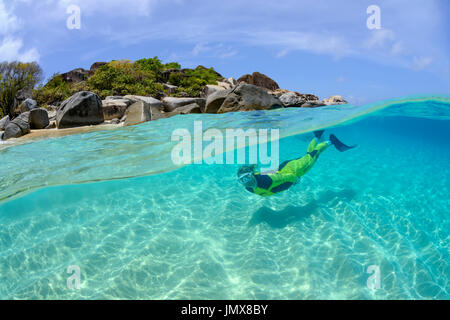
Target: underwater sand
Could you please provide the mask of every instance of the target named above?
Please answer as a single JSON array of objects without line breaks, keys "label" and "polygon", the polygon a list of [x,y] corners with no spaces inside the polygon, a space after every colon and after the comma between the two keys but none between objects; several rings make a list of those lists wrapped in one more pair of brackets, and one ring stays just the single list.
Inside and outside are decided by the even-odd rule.
[{"label": "underwater sand", "polygon": [[[399,117],[395,110],[389,110],[340,127],[327,129],[345,142],[358,144],[358,148],[342,154],[331,148],[321,155],[314,168],[293,189],[269,198],[262,198],[245,191],[236,181],[237,165],[191,165],[172,171],[163,166],[164,154],[149,156],[145,142],[141,147],[133,134],[150,136],[152,143],[164,134],[154,132],[148,124],[129,129],[99,132],[42,141],[13,147],[0,151],[2,161],[22,167],[13,174],[4,172],[1,193],[5,200],[0,205],[0,299],[449,299],[450,191],[450,135],[448,114],[433,113],[430,117]],[[288,136],[280,141],[281,161],[304,155],[312,133]],[[67,289],[67,266],[78,265],[81,271],[81,290]],[[372,265],[380,266],[380,290],[369,289],[367,268]],[[152,170],[169,172],[129,179],[111,180],[122,175],[143,175]],[[66,144],[65,157],[59,156],[56,151]],[[86,184],[71,184],[97,179],[106,181]],[[128,145],[126,134],[133,138],[133,145]],[[80,155],[67,158],[67,150]],[[125,151],[140,149],[129,156]],[[86,163],[78,161],[84,156]]]}]

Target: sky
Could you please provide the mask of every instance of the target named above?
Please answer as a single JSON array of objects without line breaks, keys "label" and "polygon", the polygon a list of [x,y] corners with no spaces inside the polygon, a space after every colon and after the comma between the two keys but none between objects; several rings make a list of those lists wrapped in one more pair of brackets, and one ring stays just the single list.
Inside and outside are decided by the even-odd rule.
[{"label": "sky", "polygon": [[[450,94],[450,1],[446,0],[248,0],[9,0],[0,0],[0,61],[37,61],[43,68],[46,78],[57,72],[62,73],[80,67],[89,69],[93,62],[126,59],[134,60],[157,56],[165,62],[177,61],[184,67],[200,66],[213,67],[224,76],[238,78],[242,75],[256,71],[263,73],[275,80],[282,88],[317,95],[322,99],[339,94],[354,104],[364,104],[386,99],[415,95],[438,94]],[[373,21],[367,10],[372,4],[380,8],[380,29],[368,29],[367,20]],[[68,20],[73,26],[73,6],[79,9],[80,29],[68,28]]]}]

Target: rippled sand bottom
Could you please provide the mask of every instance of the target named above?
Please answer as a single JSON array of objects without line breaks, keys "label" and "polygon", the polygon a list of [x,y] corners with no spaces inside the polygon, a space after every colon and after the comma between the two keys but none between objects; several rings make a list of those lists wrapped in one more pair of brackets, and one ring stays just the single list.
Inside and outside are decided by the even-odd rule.
[{"label": "rippled sand bottom", "polygon": [[123,126],[120,124],[108,124],[103,124],[92,126],[86,126],[78,127],[63,129],[51,129],[31,130],[31,132],[19,138],[10,139],[6,141],[0,140],[0,149],[7,147],[15,146],[35,141],[52,138],[57,138],[72,135],[88,133],[105,130],[109,130],[116,129]]},{"label": "rippled sand bottom", "polygon": [[[371,120],[371,128],[362,124],[332,130],[345,141],[359,143],[358,149],[343,154],[331,149],[326,151],[312,170],[299,184],[285,193],[266,199],[248,193],[235,181],[237,166],[189,166],[175,172],[137,179],[90,184],[47,188],[0,206],[0,299],[318,299],[449,299],[449,194],[450,152],[448,144],[417,132],[402,136],[394,127],[390,132],[382,121]],[[281,141],[282,160],[296,157],[304,153],[310,137],[297,136]],[[78,265],[81,271],[81,290],[70,290],[67,286],[67,267]],[[368,267],[374,265],[380,268],[380,290],[367,288]]]}]

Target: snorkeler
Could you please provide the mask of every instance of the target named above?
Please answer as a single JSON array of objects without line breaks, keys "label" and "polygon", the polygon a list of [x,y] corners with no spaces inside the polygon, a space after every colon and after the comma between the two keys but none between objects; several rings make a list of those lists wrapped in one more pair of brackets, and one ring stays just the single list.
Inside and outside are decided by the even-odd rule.
[{"label": "snorkeler", "polygon": [[265,197],[271,196],[278,193],[286,190],[297,183],[299,179],[309,171],[313,166],[322,152],[326,150],[332,144],[338,151],[343,152],[356,147],[357,146],[348,146],[338,140],[336,136],[331,134],[329,140],[318,144],[318,140],[322,137],[324,130],[313,133],[315,137],[310,143],[305,156],[294,160],[286,161],[280,165],[277,172],[262,174],[256,171],[257,165],[250,165],[242,166],[238,171],[238,181],[250,192]]}]

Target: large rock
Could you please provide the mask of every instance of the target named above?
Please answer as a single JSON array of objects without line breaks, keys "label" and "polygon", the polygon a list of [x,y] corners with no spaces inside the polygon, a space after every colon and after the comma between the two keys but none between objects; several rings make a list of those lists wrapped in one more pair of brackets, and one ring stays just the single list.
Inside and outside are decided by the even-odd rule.
[{"label": "large rock", "polygon": [[206,103],[206,99],[202,98],[181,98],[167,97],[163,99],[163,101],[164,111],[168,112],[172,112],[178,108],[194,103],[196,103],[202,108],[204,108]]},{"label": "large rock", "polygon": [[20,114],[19,107],[24,101],[28,99],[32,99],[32,89],[30,88],[23,88],[16,93],[14,97],[14,101],[13,106],[12,106],[10,111],[14,111],[12,112],[16,115]]},{"label": "large rock", "polygon": [[7,140],[11,138],[17,138],[27,134],[30,132],[30,127],[29,120],[30,112],[26,112],[21,114],[10,122],[6,127],[2,137],[3,140]]},{"label": "large rock", "polygon": [[57,111],[55,110],[47,110],[49,120],[56,120]]},{"label": "large rock", "polygon": [[162,117],[167,118],[167,117],[171,117],[177,115],[193,114],[197,114],[202,113],[203,108],[196,103],[193,103],[188,105],[180,107],[171,112],[165,113],[164,114]]},{"label": "large rock", "polygon": [[222,104],[217,113],[223,113],[241,111],[264,110],[272,109],[277,108],[283,108],[282,104],[280,100],[269,94],[262,88],[257,86],[246,84],[241,84],[231,91],[226,97]]},{"label": "large rock", "polygon": [[179,112],[181,114],[198,114],[202,113],[202,107],[196,103],[192,103],[192,104],[187,105],[176,109],[175,112]]},{"label": "large rock", "polygon": [[283,95],[287,93],[292,92],[292,91],[284,89],[277,89],[275,90],[268,90],[268,93],[275,96],[275,97],[279,98]]},{"label": "large rock", "polygon": [[257,86],[269,90],[274,90],[279,89],[279,87],[277,83],[273,80],[267,76],[258,72],[254,72],[252,75],[248,74],[247,74],[243,76],[236,81],[239,83],[245,83]]},{"label": "large rock", "polygon": [[49,124],[50,123],[48,114],[47,110],[46,110],[42,108],[37,108],[30,111],[29,122],[31,130],[32,129],[42,129],[46,128]]},{"label": "large rock", "polygon": [[157,120],[163,118],[168,118],[167,113],[166,113],[158,108],[157,108],[150,106],[151,119],[152,121]]},{"label": "large rock", "polygon": [[22,102],[18,108],[18,109],[15,110],[16,113],[22,113],[30,111],[37,108],[37,103],[35,100],[28,98]]},{"label": "large rock", "polygon": [[176,86],[169,84],[167,84],[167,83],[163,85],[164,88],[168,93],[173,94],[177,92],[178,88],[178,86]]},{"label": "large rock", "polygon": [[74,84],[87,80],[91,72],[82,68],[78,68],[70,71],[66,73],[61,74],[63,81],[73,84]]},{"label": "large rock", "polygon": [[113,100],[112,99],[108,100],[103,100],[102,102],[104,118],[106,120],[111,120],[117,118],[119,119],[123,117],[128,107],[132,104],[133,104],[133,101],[129,99],[117,99]]},{"label": "large rock", "polygon": [[161,110],[163,110],[163,103],[159,100],[152,97],[143,96],[131,95],[127,95],[122,98],[127,99],[128,99],[134,102],[142,101],[150,105],[151,108],[157,108]]},{"label": "large rock", "polygon": [[124,97],[122,96],[108,96],[104,99],[107,101],[113,100],[117,100],[124,99]]},{"label": "large rock", "polygon": [[232,78],[224,79],[223,81],[228,83],[233,87],[237,86],[238,84],[238,83],[235,79],[231,77]]},{"label": "large rock", "polygon": [[286,93],[280,96],[280,100],[286,108],[287,107],[301,107],[301,105],[305,102],[303,99],[293,92],[288,92],[290,93]]},{"label": "large rock", "polygon": [[95,74],[95,73],[98,69],[99,68],[104,65],[108,63],[105,62],[96,62],[92,64],[89,71],[89,76],[91,76]]},{"label": "large rock", "polygon": [[5,117],[0,120],[0,129],[1,131],[5,130],[6,126],[9,124],[10,120],[10,119],[9,115]]},{"label": "large rock", "polygon": [[220,108],[228,95],[233,91],[231,90],[219,90],[207,97],[206,104],[204,111],[204,113],[210,113],[214,114],[217,113]]},{"label": "large rock", "polygon": [[26,88],[24,88],[16,92],[15,99],[21,102],[27,99],[31,99],[32,97],[32,89],[28,87]]},{"label": "large rock", "polygon": [[58,128],[66,128],[100,124],[104,122],[104,117],[102,107],[102,102],[96,93],[87,91],[83,91],[77,93],[62,103],[57,112],[56,120]]},{"label": "large rock", "polygon": [[143,101],[138,101],[133,104],[126,110],[125,117],[124,125],[126,126],[130,126],[135,125],[146,122],[152,120],[150,108],[149,104]]},{"label": "large rock", "polygon": [[348,103],[343,97],[339,95],[334,95],[336,96],[331,96],[330,98],[326,99],[323,100],[323,103],[327,105],[339,105],[348,104]]},{"label": "large rock", "polygon": [[324,106],[326,105],[323,102],[319,101],[308,101],[310,102],[306,102],[300,107],[305,108],[314,108]]},{"label": "large rock", "polygon": [[159,90],[154,94],[154,98],[161,101],[163,98],[168,97],[168,94],[165,92],[161,90]]},{"label": "large rock", "polygon": [[[164,117],[163,112],[164,107],[162,101],[159,100],[153,97],[142,96],[132,95],[127,95],[122,98],[131,100],[133,102],[143,102],[149,105],[150,112],[151,116],[151,120],[156,120]],[[122,122],[124,122],[126,118],[126,114],[122,119]]]},{"label": "large rock", "polygon": [[303,107],[306,103],[317,104],[322,104],[317,96],[309,94],[301,94],[297,92],[289,92],[282,94],[279,98],[285,107]]},{"label": "large rock", "polygon": [[203,98],[208,98],[208,97],[216,92],[226,90],[223,86],[215,85],[206,85],[202,91],[200,96]]},{"label": "large rock", "polygon": [[216,84],[220,87],[222,87],[222,88],[227,90],[228,89],[233,89],[231,88],[235,87],[226,81],[220,81]]}]

